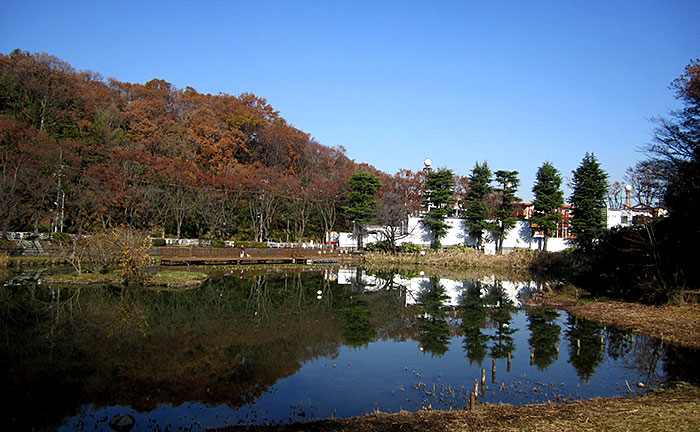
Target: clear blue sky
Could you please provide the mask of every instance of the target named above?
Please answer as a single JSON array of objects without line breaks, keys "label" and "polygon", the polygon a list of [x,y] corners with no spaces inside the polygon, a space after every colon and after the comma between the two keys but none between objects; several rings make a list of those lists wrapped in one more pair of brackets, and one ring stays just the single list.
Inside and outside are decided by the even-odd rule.
[{"label": "clear blue sky", "polygon": [[528,201],[537,168],[548,159],[568,178],[588,150],[596,154],[613,181],[622,179],[625,169],[644,156],[637,150],[650,140],[653,124],[648,120],[678,106],[668,85],[692,59],[700,57],[700,1],[380,1],[159,1],[5,1],[0,16],[0,52],[7,54],[16,49],[53,54],[81,70],[89,69],[122,81],[143,83],[153,78],[165,79],[179,88],[190,86],[203,93],[253,93],[268,100],[288,121],[328,146],[343,145],[350,157],[392,174],[401,168],[418,170],[427,156],[439,167],[447,167],[462,175],[467,175],[477,160],[487,160],[492,169],[519,170],[522,183],[519,194]]}]

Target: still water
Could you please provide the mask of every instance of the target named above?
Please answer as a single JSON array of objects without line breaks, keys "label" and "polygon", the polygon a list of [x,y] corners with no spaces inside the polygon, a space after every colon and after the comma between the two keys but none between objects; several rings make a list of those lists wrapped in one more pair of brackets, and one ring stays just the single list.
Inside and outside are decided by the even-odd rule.
[{"label": "still water", "polygon": [[106,287],[63,288],[29,281],[5,284],[0,290],[0,367],[4,390],[0,425],[17,429],[109,430],[108,422],[121,414],[133,415],[138,430],[184,429],[193,430],[237,424],[287,423],[317,418],[357,416],[377,410],[388,412],[464,408],[476,379],[486,378],[479,401],[517,404],[627,395],[646,391],[674,381],[699,381],[691,363],[698,353],[550,310],[520,308],[522,302],[539,291],[539,284],[529,281],[507,281],[494,277],[464,280],[424,277],[417,274],[368,274],[359,269],[329,269],[318,271],[288,273],[273,271],[257,274],[222,274],[195,288],[176,291]]}]

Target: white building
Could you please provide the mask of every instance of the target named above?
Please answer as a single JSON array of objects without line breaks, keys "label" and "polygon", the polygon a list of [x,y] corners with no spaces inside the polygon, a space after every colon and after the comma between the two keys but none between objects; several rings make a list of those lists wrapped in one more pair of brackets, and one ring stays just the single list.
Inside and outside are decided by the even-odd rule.
[{"label": "white building", "polygon": [[[542,234],[533,231],[529,218],[530,213],[526,208],[532,204],[525,204],[522,213],[524,217],[518,220],[515,227],[509,231],[503,243],[503,251],[507,252],[514,249],[529,249],[538,250],[542,249],[544,240]],[[663,216],[667,213],[662,209],[631,208],[615,209],[606,208],[607,228],[631,226],[636,219],[642,217],[656,217]],[[406,225],[402,230],[402,234],[397,240],[397,245],[411,243],[430,248],[433,238],[432,232],[422,225],[422,216],[410,216]],[[457,245],[476,246],[476,239],[469,235],[465,223],[465,219],[453,217],[444,219],[449,226],[448,233],[439,240],[443,247]],[[562,220],[555,236],[548,238],[547,245],[547,250],[553,252],[560,251],[572,246],[575,239],[569,232],[569,220],[573,216],[569,205],[562,209]],[[358,242],[353,233],[338,233],[337,241],[340,248],[355,248]],[[369,226],[363,240],[364,245],[384,240],[378,228]],[[495,254],[496,244],[490,233],[485,233],[482,242],[485,254]]]},{"label": "white building", "polygon": [[[516,226],[509,231],[503,243],[504,252],[519,248],[524,249],[541,249],[543,245],[543,238],[533,235],[530,220],[517,220]],[[427,247],[431,245],[433,238],[432,232],[422,225],[422,217],[416,216],[410,216],[404,231],[404,236],[396,241],[398,245],[411,243]],[[464,219],[460,218],[448,217],[445,221],[450,227],[446,235],[439,240],[444,247],[456,245],[476,246],[476,239],[468,234]],[[571,246],[570,239],[560,238],[549,238],[547,246],[548,251],[556,251],[563,250]],[[338,241],[341,248],[354,248],[357,244],[357,238],[351,233],[339,233]],[[491,235],[486,233],[483,239],[484,252],[488,254],[494,254],[496,247],[495,242]],[[363,239],[364,245],[383,240],[380,233],[370,228]]]},{"label": "white building", "polygon": [[608,208],[606,212],[607,214],[607,225],[608,229],[615,227],[622,227],[631,226],[637,218],[655,218],[660,216],[664,216],[668,213],[664,209],[656,208],[632,207],[626,207],[628,208],[616,209]]}]

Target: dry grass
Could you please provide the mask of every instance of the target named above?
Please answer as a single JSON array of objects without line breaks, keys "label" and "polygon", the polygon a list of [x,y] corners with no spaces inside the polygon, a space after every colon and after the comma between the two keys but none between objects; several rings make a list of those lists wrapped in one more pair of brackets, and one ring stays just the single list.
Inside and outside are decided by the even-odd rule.
[{"label": "dry grass", "polygon": [[337,419],[275,427],[232,427],[219,430],[232,431],[246,430],[255,431],[463,431],[541,431],[547,432],[574,431],[694,431],[700,430],[700,388],[686,385],[675,389],[658,392],[637,398],[596,399],[565,404],[544,404],[519,407],[508,405],[484,405],[473,411],[422,411],[414,414],[403,412],[395,414],[377,413],[353,419]]},{"label": "dry grass", "polygon": [[362,257],[362,263],[368,267],[382,267],[392,266],[396,267],[411,266],[418,266],[442,268],[461,268],[499,270],[532,270],[540,272],[565,271],[570,274],[573,270],[581,268],[584,264],[575,256],[563,253],[554,253],[520,249],[501,255],[487,255],[472,249],[460,250],[453,250],[447,249],[438,251],[426,250],[425,255],[415,254],[366,253]]},{"label": "dry grass", "polygon": [[437,251],[427,250],[424,255],[416,253],[412,254],[398,254],[394,255],[386,253],[365,253],[364,260],[366,265],[414,265],[448,267],[500,268],[514,268],[527,269],[531,266],[536,254],[526,251],[516,251],[500,256],[486,255],[471,249],[469,250],[441,250]]},{"label": "dry grass", "polygon": [[10,264],[10,258],[8,253],[4,252],[3,252],[1,253],[0,254],[0,268],[5,268],[9,266]]}]

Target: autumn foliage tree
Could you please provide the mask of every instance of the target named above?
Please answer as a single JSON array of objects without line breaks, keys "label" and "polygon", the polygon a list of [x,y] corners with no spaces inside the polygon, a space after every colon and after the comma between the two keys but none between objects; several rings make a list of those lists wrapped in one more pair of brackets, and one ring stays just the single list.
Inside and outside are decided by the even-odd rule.
[{"label": "autumn foliage tree", "polygon": [[182,91],[163,79],[154,79],[142,84],[103,78],[96,72],[74,70],[70,65],[48,54],[32,54],[17,50],[9,55],[0,55],[0,144],[2,169],[1,200],[2,230],[49,230],[56,217],[56,196],[60,195],[65,218],[65,230],[74,233],[123,226],[161,236],[260,239],[280,236],[287,229],[280,212],[282,208],[297,241],[309,237],[321,240],[342,221],[341,202],[346,182],[357,167],[341,147],[329,148],[314,141],[309,134],[290,125],[265,99],[250,93],[205,95],[188,86]]}]

